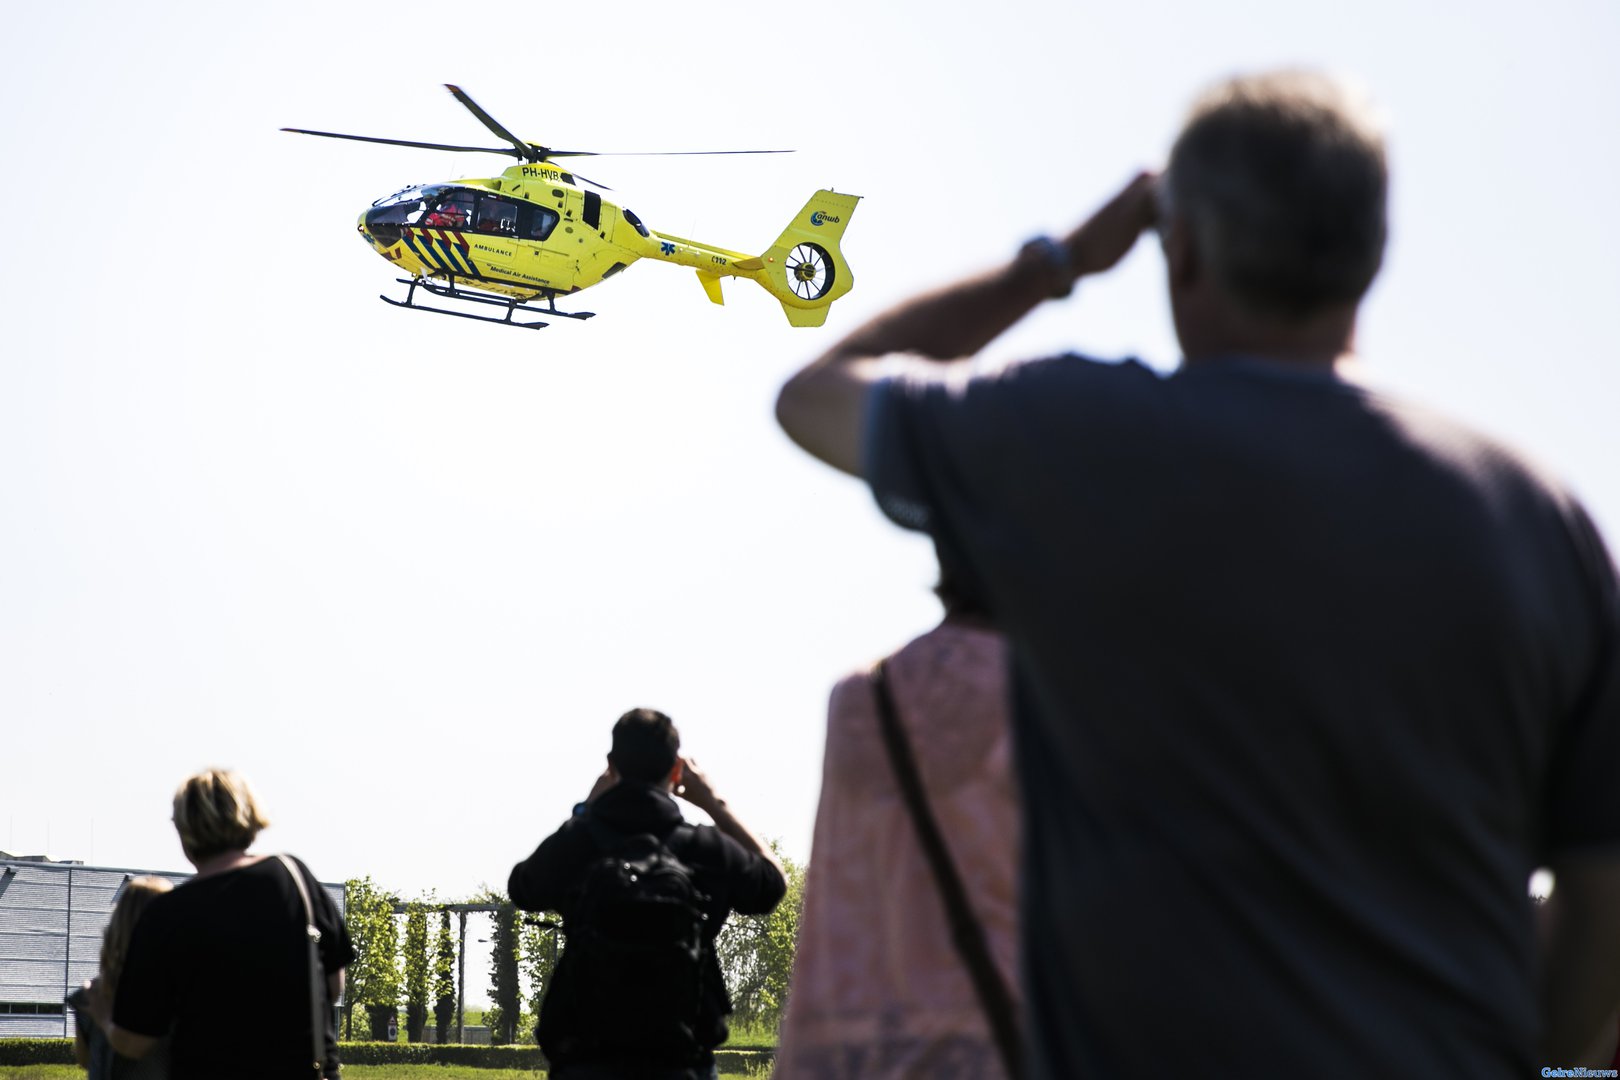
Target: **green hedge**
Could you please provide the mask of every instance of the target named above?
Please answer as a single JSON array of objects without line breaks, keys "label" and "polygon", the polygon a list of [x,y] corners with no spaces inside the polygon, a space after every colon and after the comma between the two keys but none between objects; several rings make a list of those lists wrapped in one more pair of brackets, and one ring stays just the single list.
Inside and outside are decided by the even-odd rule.
[{"label": "green hedge", "polygon": [[[372,1042],[346,1042],[339,1044],[339,1056],[344,1065],[381,1065],[404,1064],[458,1065],[487,1068],[518,1069],[539,1069],[547,1067],[545,1060],[537,1045],[486,1046],[482,1045]],[[721,1049],[715,1053],[721,1066],[732,1071],[769,1065],[774,1055],[772,1048],[749,1047]]]},{"label": "green hedge", "polygon": [[0,1065],[18,1065],[75,1064],[73,1049],[73,1040],[62,1038],[0,1038]]},{"label": "green hedge", "polygon": [[775,1048],[723,1048],[715,1051],[716,1062],[722,1072],[734,1072],[746,1069],[754,1070],[769,1067],[774,1060]]},{"label": "green hedge", "polygon": [[[339,1044],[339,1056],[344,1064],[367,1065],[406,1064],[460,1065],[487,1068],[518,1069],[545,1068],[545,1060],[537,1046],[491,1046],[452,1044],[443,1045],[422,1043],[346,1042]],[[0,1038],[0,1066],[60,1064],[74,1065],[73,1040],[60,1038]],[[716,1055],[723,1069],[730,1071],[767,1066],[774,1055],[770,1048],[727,1048],[717,1051]]]},{"label": "green hedge", "polygon": [[339,1046],[339,1059],[346,1065],[422,1064],[447,1065],[461,1065],[488,1068],[519,1069],[537,1069],[545,1067],[545,1061],[538,1047],[513,1045],[493,1046],[454,1044],[367,1042],[341,1042]]},{"label": "green hedge", "polygon": [[[339,1058],[345,1064],[381,1065],[388,1064],[414,1064],[459,1065],[488,1068],[517,1069],[540,1069],[546,1066],[538,1046],[505,1046],[412,1044],[377,1042],[345,1042],[339,1044]],[[18,1039],[0,1039],[0,1065],[74,1064],[73,1040],[59,1038],[22,1038]]]}]

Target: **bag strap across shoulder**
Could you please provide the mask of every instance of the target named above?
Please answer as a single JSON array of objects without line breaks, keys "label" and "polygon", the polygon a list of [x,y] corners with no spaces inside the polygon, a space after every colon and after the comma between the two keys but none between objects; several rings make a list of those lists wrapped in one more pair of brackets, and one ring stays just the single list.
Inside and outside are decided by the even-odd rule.
[{"label": "bag strap across shoulder", "polygon": [[285,854],[277,854],[273,856],[284,866],[295,885],[300,897],[305,915],[306,928],[315,941],[319,941],[320,934],[315,924],[312,905],[306,883],[291,858]]},{"label": "bag strap across shoulder", "polygon": [[278,854],[274,856],[285,868],[295,884],[301,900],[305,915],[306,950],[309,973],[309,992],[312,1029],[313,1075],[318,1080],[324,1076],[325,1042],[325,988],[322,984],[319,945],[322,935],[316,924],[309,892],[304,877],[293,860],[285,854]]},{"label": "bag strap across shoulder", "polygon": [[983,929],[971,908],[962,880],[932,811],[910,743],[900,723],[887,675],[887,659],[878,663],[869,679],[878,705],[881,732],[894,773],[945,908],[953,943],[967,970],[1009,1079],[1018,1080],[1023,1075],[1021,1042],[1015,1009],[1010,993],[989,952]]}]

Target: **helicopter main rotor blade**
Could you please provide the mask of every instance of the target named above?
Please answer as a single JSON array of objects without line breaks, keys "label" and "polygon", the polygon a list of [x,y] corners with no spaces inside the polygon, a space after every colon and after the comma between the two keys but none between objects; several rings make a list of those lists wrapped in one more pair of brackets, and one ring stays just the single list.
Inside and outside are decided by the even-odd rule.
[{"label": "helicopter main rotor blade", "polygon": [[590,156],[692,156],[793,153],[795,150],[741,150],[707,151],[643,152],[600,152],[565,150],[554,150],[547,148],[539,148],[547,158]]},{"label": "helicopter main rotor blade", "polygon": [[292,128],[281,128],[282,131],[357,141],[458,152],[494,153],[509,156],[523,157],[524,155],[514,148],[495,148],[463,146],[383,138]]},{"label": "helicopter main rotor blade", "polygon": [[615,189],[606,185],[590,179],[570,170],[567,174],[578,180],[604,191],[614,191]]},{"label": "helicopter main rotor blade", "polygon": [[518,138],[481,108],[473,99],[457,86],[446,83],[446,87],[458,101],[471,112],[493,133],[512,144],[514,150],[502,152],[514,153],[525,160],[536,162],[544,160],[546,152],[541,148],[534,147]]}]

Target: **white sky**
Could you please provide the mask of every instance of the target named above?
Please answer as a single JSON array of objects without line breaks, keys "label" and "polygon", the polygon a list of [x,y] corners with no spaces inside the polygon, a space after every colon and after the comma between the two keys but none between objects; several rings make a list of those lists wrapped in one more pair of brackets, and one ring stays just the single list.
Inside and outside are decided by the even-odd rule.
[{"label": "white sky", "polygon": [[[617,714],[641,703],[664,709],[743,819],[807,857],[827,692],[835,679],[933,622],[931,549],[883,523],[865,492],[792,449],[770,415],[776,387],[798,365],[892,301],[1007,256],[1029,235],[1068,228],[1139,168],[1162,160],[1190,96],[1224,73],[1288,64],[1326,67],[1358,77],[1392,118],[1393,243],[1361,328],[1372,373],[1529,449],[1572,483],[1612,537],[1620,535],[1618,435],[1620,7],[1610,2],[1300,2],[762,4],[722,0],[698,6],[643,2],[569,5],[70,3],[9,6],[0,136],[10,191],[0,283],[0,849],[111,865],[181,868],[167,809],[174,783],[202,764],[229,763],[252,777],[275,823],[261,846],[299,852],[327,881],[368,874],[388,888],[458,897],[505,875],[589,788]],[[796,330],[752,283],[726,282],[727,306],[712,307],[689,271],[645,262],[576,300],[598,318],[529,333],[400,311],[377,302],[394,275],[353,233],[359,211],[407,183],[499,174],[507,160],[282,135],[284,125],[482,146],[489,135],[440,86],[455,81],[519,135],[553,146],[604,150],[796,147],[793,156],[599,160],[585,170],[656,229],[743,250],[762,250],[820,185],[865,196],[843,241],[858,284],[820,330]],[[1041,312],[993,348],[1000,357],[1070,348],[1175,361],[1155,249],[1144,243],[1120,270]]]}]

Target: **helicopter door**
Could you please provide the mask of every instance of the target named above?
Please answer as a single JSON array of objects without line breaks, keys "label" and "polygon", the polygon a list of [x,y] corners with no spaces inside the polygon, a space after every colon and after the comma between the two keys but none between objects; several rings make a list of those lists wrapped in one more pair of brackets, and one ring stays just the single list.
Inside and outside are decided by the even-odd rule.
[{"label": "helicopter door", "polygon": [[535,242],[518,245],[524,250],[519,259],[520,277],[524,280],[542,280],[550,287],[565,291],[571,289],[575,282],[577,266],[576,258],[564,245],[565,238],[571,242],[573,238],[557,227],[563,222],[563,215],[551,206],[522,202],[519,220],[519,238]]},{"label": "helicopter door", "polygon": [[522,205],[518,201],[481,192],[471,213],[467,239],[480,262],[481,276],[500,279],[518,280],[520,266],[519,223]]}]

